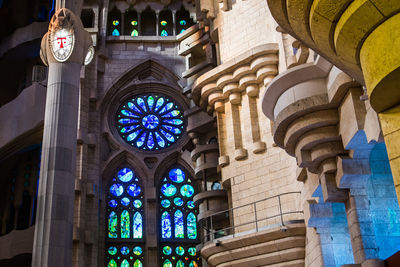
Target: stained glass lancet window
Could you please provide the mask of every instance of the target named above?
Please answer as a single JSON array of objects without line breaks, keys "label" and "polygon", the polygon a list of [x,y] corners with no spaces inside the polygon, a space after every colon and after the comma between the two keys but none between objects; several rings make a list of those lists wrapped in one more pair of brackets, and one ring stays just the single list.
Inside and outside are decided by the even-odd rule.
[{"label": "stained glass lancet window", "polygon": [[143,251],[144,249],[143,228],[144,223],[143,218],[143,193],[139,179],[133,171],[129,168],[122,168],[116,174],[107,190],[106,232],[105,261],[105,266],[112,267],[143,267]]},{"label": "stained glass lancet window", "polygon": [[160,265],[163,267],[197,267],[201,265],[199,252],[196,250],[196,246],[199,242],[197,219],[198,210],[193,201],[193,197],[195,193],[195,187],[188,174],[179,166],[173,166],[162,179],[159,187],[160,223]]},{"label": "stained glass lancet window", "polygon": [[183,113],[180,107],[171,99],[165,96],[156,94],[150,95],[138,95],[128,100],[119,108],[116,119],[118,131],[120,135],[126,142],[135,147],[143,150],[154,151],[166,148],[176,142],[182,135],[184,127]]}]

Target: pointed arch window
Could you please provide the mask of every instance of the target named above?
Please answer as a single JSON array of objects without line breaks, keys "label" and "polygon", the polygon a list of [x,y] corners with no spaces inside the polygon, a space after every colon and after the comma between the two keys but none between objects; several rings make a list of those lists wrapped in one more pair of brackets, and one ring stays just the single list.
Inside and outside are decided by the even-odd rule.
[{"label": "pointed arch window", "polygon": [[191,19],[190,14],[186,9],[182,6],[180,10],[177,11],[176,16],[176,34],[184,33],[183,32],[194,24],[193,19]]},{"label": "pointed arch window", "polygon": [[160,243],[160,263],[162,267],[180,267],[184,266],[193,267],[197,267],[201,265],[199,252],[196,250],[196,246],[199,242],[197,219],[198,209],[194,204],[193,197],[195,194],[195,186],[188,174],[181,166],[173,166],[162,178],[159,189],[160,223],[160,233],[159,237]]},{"label": "pointed arch window", "polygon": [[143,191],[139,179],[133,171],[129,168],[121,168],[116,174],[111,183],[107,189],[106,232],[105,261],[105,266],[112,267],[116,266],[129,267],[127,266],[139,267],[143,266],[144,237],[143,232],[144,223],[143,218]]},{"label": "pointed arch window", "polygon": [[115,7],[114,7],[110,13],[109,11],[108,18],[108,35],[115,36],[120,36],[121,34],[121,14],[119,10]]}]

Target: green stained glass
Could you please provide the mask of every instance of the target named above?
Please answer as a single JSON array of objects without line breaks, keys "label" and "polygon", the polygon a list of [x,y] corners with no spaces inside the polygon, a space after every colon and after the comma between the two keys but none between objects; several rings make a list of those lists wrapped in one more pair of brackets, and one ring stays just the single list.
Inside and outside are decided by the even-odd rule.
[{"label": "green stained glass", "polygon": [[189,267],[198,267],[198,265],[196,261],[192,260],[189,265]]},{"label": "green stained glass", "polygon": [[120,267],[129,267],[129,263],[125,258],[121,263]]},{"label": "green stained glass", "polygon": [[187,235],[189,239],[196,239],[197,237],[197,230],[196,221],[196,217],[192,212],[188,214],[187,219]]},{"label": "green stained glass", "polygon": [[115,246],[111,246],[110,248],[109,246],[108,253],[111,255],[115,255],[117,252],[117,248]]},{"label": "green stained glass", "polygon": [[118,267],[116,262],[114,261],[116,260],[111,259],[108,264],[108,267]]},{"label": "green stained glass", "polygon": [[196,256],[196,248],[194,247],[189,247],[188,250],[189,255],[192,256]]},{"label": "green stained glass", "polygon": [[194,193],[194,189],[191,185],[187,184],[183,186],[182,186],[180,190],[181,195],[185,197],[191,197]]},{"label": "green stained glass", "polygon": [[142,217],[140,213],[139,212],[135,212],[133,219],[133,237],[136,238],[142,238],[143,232],[143,226]]},{"label": "green stained glass", "polygon": [[130,218],[129,213],[127,210],[123,210],[121,214],[121,238],[130,238]]},{"label": "green stained glass", "polygon": [[140,35],[139,34],[137,30],[135,28],[133,31],[132,29],[131,35],[132,37],[136,37]]},{"label": "green stained glass", "polygon": [[184,248],[182,246],[178,246],[177,248],[176,246],[175,252],[176,250],[176,254],[182,256],[185,252]]},{"label": "green stained glass", "polygon": [[138,23],[136,20],[132,20],[134,21],[131,21],[131,25],[135,26],[139,24]]},{"label": "green stained glass", "polygon": [[173,266],[170,260],[166,259],[163,264],[163,267],[173,267]]},{"label": "green stained glass", "polygon": [[168,199],[165,199],[161,201],[161,203],[162,207],[167,208],[169,207],[171,203],[170,202]]},{"label": "green stained glass", "polygon": [[160,35],[163,36],[168,36],[168,32],[166,30],[162,30]]},{"label": "green stained glass", "polygon": [[115,20],[111,23],[115,26],[118,26],[119,25],[119,21],[117,20]]},{"label": "green stained glass", "polygon": [[183,26],[187,24],[186,20],[181,20],[180,19],[179,24]]},{"label": "green stained glass", "polygon": [[138,246],[137,246],[133,248],[133,252],[134,254],[139,256],[140,255],[142,254],[142,248]]},{"label": "green stained glass", "polygon": [[108,220],[108,237],[111,238],[117,238],[117,226],[118,222],[117,215],[113,210],[112,212],[110,212]]},{"label": "green stained glass", "polygon": [[177,197],[175,198],[174,199],[174,204],[178,206],[182,206],[183,204],[183,200],[181,198]]},{"label": "green stained glass", "polygon": [[174,185],[167,183],[163,185],[162,184],[161,191],[165,196],[169,197],[175,195],[175,194],[177,190],[177,189]]},{"label": "green stained glass", "polygon": [[142,206],[142,202],[139,200],[135,200],[133,203],[134,207],[136,208],[140,208]]},{"label": "green stained glass", "polygon": [[133,267],[143,267],[142,262],[138,259],[134,262]]},{"label": "green stained glass", "polygon": [[178,260],[176,264],[176,267],[184,267],[184,262],[182,260]]},{"label": "green stained glass", "polygon": [[159,23],[163,26],[166,26],[167,25],[167,21],[164,20]]},{"label": "green stained glass", "polygon": [[175,231],[175,238],[184,238],[184,234],[183,217],[183,213],[179,210],[177,210],[174,215]]},{"label": "green stained glass", "polygon": [[167,255],[171,255],[172,252],[172,248],[169,246],[164,246],[163,249],[163,254]]}]

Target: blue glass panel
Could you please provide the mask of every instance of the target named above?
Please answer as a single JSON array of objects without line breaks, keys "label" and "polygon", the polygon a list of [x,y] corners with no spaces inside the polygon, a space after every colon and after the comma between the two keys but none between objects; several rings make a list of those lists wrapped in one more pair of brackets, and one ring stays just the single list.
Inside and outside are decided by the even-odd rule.
[{"label": "blue glass panel", "polygon": [[165,98],[161,97],[157,100],[156,106],[154,110],[157,111],[164,103],[164,99]]},{"label": "blue glass panel", "polygon": [[182,256],[185,252],[185,249],[181,246],[177,246],[175,250],[177,255],[178,255]]},{"label": "blue glass panel", "polygon": [[145,141],[145,139],[147,132],[143,132],[143,133],[136,142],[137,147],[142,147]]},{"label": "blue glass panel", "polygon": [[165,142],[163,138],[162,138],[158,132],[155,132],[156,139],[159,146],[163,148],[164,146],[165,148]]},{"label": "blue glass panel", "polygon": [[182,33],[186,30],[184,29],[183,29],[179,32]]},{"label": "blue glass panel", "polygon": [[121,199],[121,204],[124,206],[128,206],[130,202],[129,198],[125,197]]},{"label": "blue glass panel", "polygon": [[161,219],[162,237],[163,238],[171,238],[171,232],[172,234],[171,225],[171,218],[168,212],[166,211],[162,214]]},{"label": "blue glass panel", "polygon": [[114,29],[112,33],[112,36],[120,36],[120,34],[118,30],[116,29]]},{"label": "blue glass panel", "polygon": [[174,104],[171,102],[167,103],[159,112],[159,114],[162,114],[168,111],[174,107]]},{"label": "blue glass panel", "polygon": [[128,102],[128,107],[139,114],[142,114],[142,111],[139,109],[138,108],[134,103],[130,102]]},{"label": "blue glass panel", "polygon": [[164,120],[164,122],[169,123],[175,125],[180,125],[184,122],[180,119],[166,119],[168,120]]},{"label": "blue glass panel", "polygon": [[168,141],[172,142],[176,141],[175,140],[174,136],[173,136],[167,132],[161,129],[162,130],[160,130],[163,135],[165,136]]},{"label": "blue glass panel", "polygon": [[114,246],[112,246],[108,248],[108,253],[111,255],[115,255],[117,252],[117,248]]},{"label": "blue glass panel", "polygon": [[127,124],[136,123],[137,121],[138,120],[134,119],[122,118],[124,119],[119,119],[119,120],[118,122],[122,124]]},{"label": "blue glass panel", "polygon": [[123,182],[128,182],[132,180],[134,173],[133,175],[133,171],[128,168],[124,168],[120,170],[117,175],[119,180]]},{"label": "blue glass panel", "polygon": [[138,99],[137,97],[137,102],[140,107],[146,112],[147,112],[147,108],[146,107],[145,102],[140,96]]},{"label": "blue glass panel", "polygon": [[175,134],[180,134],[181,132],[181,130],[179,128],[171,126],[165,125],[163,127],[171,132]]},{"label": "blue glass panel", "polygon": [[147,141],[147,145],[149,149],[153,149],[153,148],[155,145],[153,137],[153,135],[150,131],[149,136]]},{"label": "blue glass panel", "polygon": [[129,263],[125,258],[121,263],[120,267],[129,267]]},{"label": "blue glass panel", "polygon": [[137,246],[133,248],[133,252],[134,254],[139,256],[139,255],[143,254],[141,253],[143,252],[141,247]]},{"label": "blue glass panel", "polygon": [[175,110],[171,111],[162,116],[162,117],[166,118],[175,117],[179,115],[180,113],[180,111],[178,110]]},{"label": "blue glass panel", "polygon": [[196,256],[196,248],[194,247],[189,247],[188,250],[189,255],[192,256]]},{"label": "blue glass panel", "polygon": [[164,246],[163,249],[163,254],[167,255],[171,255],[172,252],[172,248],[169,246]]},{"label": "blue glass panel", "polygon": [[135,132],[128,135],[127,137],[127,141],[133,141],[141,132],[141,130],[137,130],[139,131],[135,131]]},{"label": "blue glass panel", "polygon": [[196,221],[196,217],[193,213],[189,213],[187,217],[187,235],[189,239],[196,239],[197,237],[197,230]]},{"label": "blue glass panel", "polygon": [[175,195],[175,194],[177,190],[177,189],[174,185],[167,183],[165,184],[163,184],[161,188],[161,192],[166,196],[169,197]]},{"label": "blue glass panel", "polygon": [[183,26],[187,24],[186,20],[181,20],[180,19],[179,24]]},{"label": "blue glass panel", "polygon": [[118,206],[118,202],[115,200],[113,199],[109,201],[108,205],[112,208],[114,208]]},{"label": "blue glass panel", "polygon": [[182,186],[180,190],[181,195],[185,197],[191,197],[194,193],[194,189],[191,185],[187,184],[183,186]]},{"label": "blue glass panel", "polygon": [[130,238],[130,216],[128,211],[127,210],[123,210],[123,211],[121,214],[121,238]]},{"label": "blue glass panel", "polygon": [[114,211],[111,211],[109,215],[108,222],[108,237],[111,238],[117,238],[117,226],[118,222],[117,215]]},{"label": "blue glass panel", "polygon": [[183,170],[178,168],[174,168],[169,171],[169,177],[173,182],[180,183],[184,181],[186,179],[185,174]]},{"label": "blue glass panel", "polygon": [[121,249],[121,254],[124,255],[128,255],[130,251],[128,247],[127,246],[123,246]]},{"label": "blue glass panel", "polygon": [[162,30],[160,35],[163,36],[168,36],[168,32],[166,30]]},{"label": "blue glass panel", "polygon": [[133,203],[134,207],[136,208],[140,208],[142,206],[142,202],[139,200],[135,200]]},{"label": "blue glass panel", "polygon": [[168,199],[165,199],[161,201],[161,203],[162,207],[167,208],[169,207],[171,203],[170,202]]},{"label": "blue glass panel", "polygon": [[142,122],[143,126],[147,128],[148,129],[153,129],[157,127],[159,123],[159,121],[158,117],[152,114],[151,114],[143,117]]},{"label": "blue glass panel", "polygon": [[122,194],[124,190],[121,184],[114,184],[112,185],[111,185],[110,189],[110,193],[113,195],[118,197],[118,196],[122,195]]},{"label": "blue glass panel", "polygon": [[135,114],[130,111],[123,109],[125,110],[121,110],[121,113],[126,116],[133,117],[137,117],[139,116]]},{"label": "blue glass panel", "polygon": [[142,217],[140,213],[139,212],[135,212],[133,219],[133,237],[136,238],[142,238],[143,232],[143,226]]},{"label": "blue glass panel", "polygon": [[176,264],[176,267],[184,267],[184,264],[182,260],[178,260]]},{"label": "blue glass panel", "polygon": [[126,134],[138,128],[140,126],[136,125],[133,125],[135,126],[122,127],[120,130],[121,133],[125,133]]},{"label": "blue glass panel", "polygon": [[175,231],[175,238],[184,238],[184,232],[183,217],[183,213],[179,210],[177,210],[174,215]]},{"label": "blue glass panel", "polygon": [[182,206],[184,203],[182,199],[178,197],[177,196],[174,200],[174,204],[177,206]]},{"label": "blue glass panel", "polygon": [[154,101],[154,100],[153,96],[149,96],[147,100],[147,101],[150,111],[153,109]]},{"label": "blue glass panel", "polygon": [[191,200],[187,202],[187,204],[188,208],[193,209],[195,207],[194,202],[195,201],[191,201]]},{"label": "blue glass panel", "polygon": [[130,184],[127,190],[128,194],[133,197],[139,196],[141,192],[141,187],[139,185],[135,184],[131,184],[131,186]]}]

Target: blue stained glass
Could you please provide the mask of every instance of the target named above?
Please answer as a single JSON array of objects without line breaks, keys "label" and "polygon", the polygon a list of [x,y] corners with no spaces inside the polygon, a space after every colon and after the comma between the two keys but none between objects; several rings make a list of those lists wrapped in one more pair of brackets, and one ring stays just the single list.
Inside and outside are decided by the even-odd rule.
[{"label": "blue stained glass", "polygon": [[175,134],[180,134],[181,132],[182,131],[178,128],[166,125],[163,126],[163,127],[171,132]]},{"label": "blue stained glass", "polygon": [[121,214],[121,238],[130,238],[130,216],[128,211],[126,210],[124,210]]},{"label": "blue stained glass", "polygon": [[121,199],[121,204],[124,206],[128,206],[130,202],[129,198],[125,197]]},{"label": "blue stained glass", "polygon": [[[121,128],[120,132],[123,133],[128,133],[138,128],[138,126],[137,125],[133,126],[125,127]],[[135,138],[130,139],[132,140]]]},{"label": "blue stained glass", "polygon": [[164,122],[169,123],[175,125],[180,125],[184,122],[182,120],[178,119],[166,119],[168,120],[164,120]]},{"label": "blue stained glass", "polygon": [[161,129],[161,133],[163,133],[165,137],[166,137],[168,141],[173,142],[175,141],[174,137],[170,134],[164,130]]},{"label": "blue stained glass", "polygon": [[182,33],[186,30],[184,29],[183,29],[179,32]]},{"label": "blue stained glass", "polygon": [[127,182],[131,181],[134,175],[132,170],[128,168],[124,168],[120,170],[117,175],[119,180],[123,182]]},{"label": "blue stained glass", "polygon": [[143,126],[147,128],[148,129],[153,129],[157,127],[159,123],[159,121],[158,117],[152,114],[148,115],[147,114],[144,118],[143,116],[142,122]]},{"label": "blue stained glass", "polygon": [[185,252],[185,249],[181,246],[177,246],[175,250],[177,255],[178,255],[182,256]]},{"label": "blue stained glass", "polygon": [[167,183],[168,184],[164,184],[161,188],[161,192],[166,196],[169,197],[175,195],[175,194],[177,190],[177,189],[174,185]]},{"label": "blue stained glass", "polygon": [[143,226],[142,217],[140,213],[139,212],[135,212],[133,219],[133,237],[136,238],[142,238],[143,232]]},{"label": "blue stained glass", "polygon": [[117,214],[113,211],[111,212],[110,212],[108,220],[108,237],[111,238],[117,238],[117,227],[118,221]]},{"label": "blue stained glass", "polygon": [[114,208],[118,206],[118,202],[115,200],[113,199],[108,202],[110,203],[108,203],[111,208]]},{"label": "blue stained glass", "polygon": [[147,100],[147,101],[150,111],[153,109],[154,101],[154,100],[153,96],[149,96]]},{"label": "blue stained glass", "polygon": [[117,252],[117,248],[115,246],[111,246],[110,248],[109,246],[108,253],[111,255],[115,255]]},{"label": "blue stained glass", "polygon": [[182,186],[180,190],[181,195],[185,197],[191,197],[194,193],[194,189],[191,185],[187,184],[183,186]]},{"label": "blue stained glass", "polygon": [[188,208],[193,209],[195,207],[194,202],[195,201],[191,201],[191,200],[187,202],[187,204]]},{"label": "blue stained glass", "polygon": [[137,144],[137,148],[138,147],[144,146],[143,145],[145,141],[145,139],[147,132],[143,132],[143,134],[141,135],[136,143]]},{"label": "blue stained glass", "polygon": [[120,34],[118,30],[116,29],[114,29],[112,33],[112,36],[120,36]]},{"label": "blue stained glass", "polygon": [[168,212],[166,211],[162,214],[161,219],[162,237],[163,238],[171,238],[171,231],[172,233],[171,226],[171,218]]},{"label": "blue stained glass", "polygon": [[197,233],[196,218],[195,216],[192,212],[188,214],[187,219],[187,235],[189,239],[196,239],[197,237]]},{"label": "blue stained glass", "polygon": [[162,30],[160,35],[163,36],[168,36],[168,32],[166,30]]},{"label": "blue stained glass", "polygon": [[196,256],[196,248],[194,247],[189,247],[188,250],[189,255],[192,256]]},{"label": "blue stained glass", "polygon": [[118,197],[118,196],[122,195],[122,194],[124,190],[121,184],[114,184],[112,185],[111,185],[110,189],[110,193],[113,195]]},{"label": "blue stained glass", "polygon": [[136,208],[140,208],[142,206],[142,202],[139,200],[135,200],[133,203],[134,207]]},{"label": "blue stained glass", "polygon": [[173,266],[170,260],[166,259],[163,264],[163,267],[173,267]]},{"label": "blue stained glass", "polygon": [[157,111],[164,103],[164,97],[163,99],[162,97],[158,99],[156,104],[155,111]]},{"label": "blue stained glass", "polygon": [[121,249],[121,254],[124,255],[128,255],[130,251],[128,247],[127,246],[123,246]]},{"label": "blue stained glass", "polygon": [[127,141],[132,141],[142,132],[139,130],[137,131],[136,131],[127,136]]},{"label": "blue stained glass", "polygon": [[182,260],[178,260],[176,264],[176,267],[184,267],[184,264]]},{"label": "blue stained glass", "polygon": [[180,183],[184,181],[186,179],[185,174],[183,170],[178,168],[174,168],[169,171],[169,177],[173,182]]},{"label": "blue stained glass", "polygon": [[172,252],[172,248],[169,246],[164,246],[163,249],[163,254],[167,255],[171,255]]},{"label": "blue stained glass", "polygon": [[154,147],[155,143],[154,142],[153,135],[150,131],[149,136],[147,142],[147,144],[148,148],[152,149]]},{"label": "blue stained glass", "polygon": [[162,138],[158,132],[155,132],[156,139],[159,146],[161,147],[165,147],[165,142],[163,138]]},{"label": "blue stained glass", "polygon": [[121,113],[126,116],[135,117],[139,117],[130,111],[124,109],[120,111],[122,112]]},{"label": "blue stained glass", "polygon": [[179,24],[183,26],[187,24],[186,20],[181,20],[180,19]]},{"label": "blue stained glass", "polygon": [[161,201],[161,203],[162,207],[167,208],[169,207],[171,203],[170,202],[168,199],[165,199]]},{"label": "blue stained glass", "polygon": [[139,97],[137,100],[137,102],[139,105],[144,111],[145,112],[147,112],[147,107],[146,109],[145,100],[144,102],[143,98]]},{"label": "blue stained glass", "polygon": [[184,203],[182,199],[178,197],[174,199],[174,204],[178,206],[182,206]]},{"label": "blue stained glass", "polygon": [[125,258],[121,263],[120,267],[129,267],[129,263]]},{"label": "blue stained glass", "polygon": [[137,122],[137,121],[138,120],[134,119],[122,118],[124,119],[120,119],[119,122],[119,123],[124,124],[129,124]]},{"label": "blue stained glass", "polygon": [[128,107],[139,114],[140,114],[143,112],[139,109],[138,109],[136,105],[132,102],[128,102]]},{"label": "blue stained glass", "polygon": [[137,246],[133,248],[133,253],[136,255],[141,255],[142,253],[142,248],[138,246]]},{"label": "blue stained glass", "polygon": [[163,107],[161,111],[159,111],[159,114],[162,114],[166,112],[172,108],[173,108],[174,104],[171,102],[168,103]]},{"label": "blue stained glass", "polygon": [[184,232],[183,217],[183,213],[179,210],[178,209],[175,213],[174,217],[175,229],[175,238],[184,238]]},{"label": "blue stained glass", "polygon": [[180,113],[180,111],[178,110],[175,110],[171,111],[161,117],[165,117],[167,118],[171,117],[175,117],[179,115]]},{"label": "blue stained glass", "polygon": [[141,187],[139,185],[135,184],[131,184],[131,186],[130,184],[127,190],[128,194],[133,197],[139,196],[141,192]]}]

